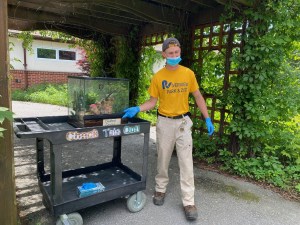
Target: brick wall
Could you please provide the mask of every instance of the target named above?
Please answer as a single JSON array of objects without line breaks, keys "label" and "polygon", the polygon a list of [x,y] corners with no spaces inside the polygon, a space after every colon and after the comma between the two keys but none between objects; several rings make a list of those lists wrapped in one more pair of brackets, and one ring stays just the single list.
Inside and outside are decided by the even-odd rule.
[{"label": "brick wall", "polygon": [[58,72],[38,71],[34,71],[14,70],[10,70],[10,74],[12,77],[11,84],[12,90],[19,89],[25,89],[27,85],[27,87],[29,87],[37,84],[46,83],[67,83],[67,77],[70,76],[81,76],[84,74],[80,73],[76,73]]}]

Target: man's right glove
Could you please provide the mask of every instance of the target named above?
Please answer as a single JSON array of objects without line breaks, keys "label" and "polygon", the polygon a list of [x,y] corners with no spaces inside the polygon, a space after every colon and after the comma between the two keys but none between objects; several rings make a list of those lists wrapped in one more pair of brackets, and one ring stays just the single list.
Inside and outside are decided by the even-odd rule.
[{"label": "man's right glove", "polygon": [[210,118],[209,117],[205,119],[206,124],[209,136],[213,134],[214,132],[214,127],[212,123]]},{"label": "man's right glove", "polygon": [[123,117],[121,118],[131,118],[135,116],[139,111],[140,113],[140,107],[138,106],[134,106],[136,107],[131,107],[124,110],[123,112],[125,113]]}]

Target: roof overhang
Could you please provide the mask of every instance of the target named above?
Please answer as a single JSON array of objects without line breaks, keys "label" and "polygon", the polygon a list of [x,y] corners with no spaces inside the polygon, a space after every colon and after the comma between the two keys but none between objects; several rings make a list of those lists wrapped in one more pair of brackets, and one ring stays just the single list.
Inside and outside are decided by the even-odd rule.
[{"label": "roof overhang", "polygon": [[[8,23],[9,29],[24,30],[53,30],[65,32],[83,38],[92,38],[96,34],[123,35],[128,35],[133,26],[139,27],[141,31],[141,35],[146,35],[171,31],[179,27],[218,21],[228,0],[128,0],[55,0],[51,1],[37,0],[8,0]],[[235,0],[233,7],[240,10],[244,7],[250,6],[249,0]]]}]

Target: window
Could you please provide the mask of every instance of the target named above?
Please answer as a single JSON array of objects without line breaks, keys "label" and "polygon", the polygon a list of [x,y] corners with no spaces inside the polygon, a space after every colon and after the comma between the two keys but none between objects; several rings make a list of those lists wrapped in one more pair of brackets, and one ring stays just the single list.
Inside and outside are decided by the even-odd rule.
[{"label": "window", "polygon": [[62,60],[76,60],[76,53],[73,51],[71,51],[59,50],[59,59]]},{"label": "window", "polygon": [[41,48],[37,48],[37,58],[40,59],[49,59],[66,60],[75,61],[76,59],[76,52],[74,51],[63,50],[51,49]]},{"label": "window", "polygon": [[52,49],[37,48],[37,58],[50,59],[56,59],[56,50]]}]

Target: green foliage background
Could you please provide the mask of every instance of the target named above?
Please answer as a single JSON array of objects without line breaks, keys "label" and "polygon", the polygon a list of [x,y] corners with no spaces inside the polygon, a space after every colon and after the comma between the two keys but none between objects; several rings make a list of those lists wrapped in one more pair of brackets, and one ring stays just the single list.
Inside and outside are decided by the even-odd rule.
[{"label": "green foliage background", "polygon": [[[266,181],[276,186],[288,189],[294,188],[300,193],[300,130],[299,125],[300,103],[299,43],[300,9],[299,0],[289,0],[285,1],[253,1],[255,7],[242,11],[238,15],[234,13],[229,2],[227,6],[227,13],[223,21],[232,21],[229,26],[239,26],[240,22],[247,21],[246,35],[242,39],[244,43],[243,51],[239,54],[234,54],[231,60],[234,65],[244,73],[240,76],[231,77],[229,90],[222,94],[221,101],[230,109],[232,116],[228,131],[229,135],[221,139],[216,137],[210,140],[202,136],[195,141],[196,150],[194,155],[208,162],[219,162],[223,164],[222,168],[242,176],[253,178],[257,180]],[[218,90],[209,85],[212,79],[205,80],[205,73],[210,73],[203,68],[203,87],[206,92],[220,96]],[[216,58],[212,57],[208,65],[212,65],[216,68]],[[216,79],[218,74],[214,72]]]}]

